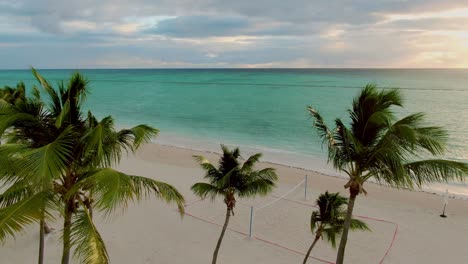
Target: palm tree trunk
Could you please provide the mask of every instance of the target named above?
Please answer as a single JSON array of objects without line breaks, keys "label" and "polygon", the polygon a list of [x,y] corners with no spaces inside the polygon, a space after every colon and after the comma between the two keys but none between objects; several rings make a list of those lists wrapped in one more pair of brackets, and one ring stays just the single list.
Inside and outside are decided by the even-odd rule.
[{"label": "palm tree trunk", "polygon": [[312,250],[320,238],[320,236],[321,236],[319,232],[318,231],[313,242],[309,248],[306,254],[304,259],[303,264],[307,264],[306,263],[309,257]]},{"label": "palm tree trunk", "polygon": [[43,264],[44,262],[44,255],[45,241],[44,237],[45,229],[45,221],[43,218],[40,220],[40,224],[39,227],[40,231],[39,236],[40,234],[39,241],[39,251],[38,260],[38,264]]},{"label": "palm tree trunk", "polygon": [[223,238],[228,225],[231,214],[231,210],[228,208],[226,213],[225,222],[220,236],[217,243],[213,256],[212,264],[216,264],[217,260],[218,253],[220,248],[221,244]]},{"label": "palm tree trunk", "polygon": [[88,212],[91,219],[93,219],[93,209],[91,203],[88,208]]},{"label": "palm tree trunk", "polygon": [[341,238],[340,243],[338,250],[336,264],[343,264],[344,260],[345,249],[347,242],[348,234],[350,226],[353,211],[355,200],[359,192],[359,188],[357,191],[352,189],[354,188],[352,186],[350,189],[350,199],[349,197],[347,212],[344,224],[343,231]]},{"label": "palm tree trunk", "polygon": [[65,207],[64,225],[63,236],[63,245],[62,264],[69,264],[70,256],[71,242],[70,238],[71,234],[71,227],[72,213],[72,209],[67,202],[67,204]]}]

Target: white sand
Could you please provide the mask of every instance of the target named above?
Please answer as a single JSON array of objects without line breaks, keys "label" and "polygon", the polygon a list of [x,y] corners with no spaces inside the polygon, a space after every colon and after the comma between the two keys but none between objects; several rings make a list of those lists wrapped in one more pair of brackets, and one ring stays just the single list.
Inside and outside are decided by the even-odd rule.
[{"label": "white sand", "polygon": [[[123,213],[118,213],[102,221],[98,220],[99,229],[106,242],[112,263],[196,263],[210,263],[212,252],[220,231],[219,227],[204,220],[222,224],[225,210],[221,200],[199,202],[189,189],[192,184],[202,180],[202,173],[191,157],[199,152],[151,144],[143,147],[138,154],[122,161],[119,169],[128,173],[155,178],[172,184],[182,192],[188,204],[187,213],[205,219],[202,220],[186,215],[182,220],[173,205],[166,205],[156,199],[131,206]],[[443,202],[441,197],[425,193],[393,189],[368,183],[366,188],[369,194],[358,198],[355,209],[355,214],[389,221],[364,220],[373,228],[372,232],[351,233],[347,251],[346,263],[379,263],[390,245],[397,225],[398,230],[394,244],[383,263],[468,263],[468,201],[450,199],[447,210],[448,219],[439,218]],[[274,196],[251,200],[239,201],[230,225],[232,229],[240,232],[228,231],[223,242],[218,263],[269,263],[273,264],[302,263],[303,255],[312,239],[308,225],[313,201],[318,194],[327,190],[347,194],[343,189],[345,180],[272,164],[260,164],[277,168],[281,183],[272,195],[280,196],[302,181],[305,174],[309,175],[309,199],[304,201],[303,186],[281,200],[255,213],[254,234],[257,238],[251,239],[240,233],[248,233],[250,205],[261,205],[273,200]],[[0,248],[0,263],[35,263],[37,256],[37,227],[33,226],[28,233],[18,236],[16,240],[10,239]],[[59,231],[47,236],[46,263],[59,263],[61,252]],[[336,252],[321,240],[311,255],[315,257],[333,262]],[[203,154],[213,161],[217,160],[216,154]],[[62,227],[59,222],[50,224],[58,230]],[[309,263],[326,263],[311,258]]]}]

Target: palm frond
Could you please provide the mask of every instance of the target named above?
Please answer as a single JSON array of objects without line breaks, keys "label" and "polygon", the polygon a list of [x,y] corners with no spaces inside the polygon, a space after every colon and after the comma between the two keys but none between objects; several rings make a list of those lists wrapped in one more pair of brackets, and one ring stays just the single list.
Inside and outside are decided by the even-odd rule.
[{"label": "palm frond", "polygon": [[[316,201],[318,207],[318,211],[313,211],[311,218],[311,229],[312,233],[320,232],[334,248],[336,247],[336,237],[341,234],[344,228],[344,220],[346,216],[346,211],[342,208],[348,204],[348,199],[336,193],[331,193],[327,192],[320,194]],[[369,230],[368,226],[364,222],[355,219],[351,219],[351,230]],[[317,224],[319,227],[316,229]]]},{"label": "palm frond", "polygon": [[[223,175],[219,178],[212,178],[210,179],[210,183],[217,186],[218,188],[223,189],[230,188],[232,185],[232,188],[235,184],[235,178],[237,174],[238,176],[238,168],[233,168],[233,169],[229,171]],[[230,178],[234,178],[233,180]]]},{"label": "palm frond", "polygon": [[209,160],[202,156],[193,156],[194,158],[200,166],[205,172],[205,178],[212,179],[218,179],[222,177],[220,172],[219,171]]},{"label": "palm frond", "polygon": [[28,113],[24,113],[18,112],[12,109],[6,110],[8,109],[3,109],[0,118],[0,136],[4,134],[7,129],[17,124],[25,122],[35,122],[38,118]]},{"label": "palm frond", "polygon": [[21,155],[17,155],[20,153],[24,153],[28,148],[21,144],[4,144],[0,146],[0,163],[0,187],[4,188],[8,188],[10,185],[15,183],[18,179],[19,173],[21,173],[22,167],[22,159]]},{"label": "palm frond", "polygon": [[133,189],[136,196],[139,199],[146,197],[149,197],[152,193],[158,198],[168,203],[173,203],[177,204],[179,212],[184,213],[185,198],[178,192],[176,188],[169,184],[144,177],[138,176],[128,176],[131,178],[133,185]]},{"label": "palm frond", "polygon": [[234,169],[239,167],[240,163],[241,162],[237,159],[240,157],[240,150],[236,147],[233,151],[229,150],[227,146],[223,145],[221,145],[222,150],[223,152],[219,161],[219,166],[218,170],[221,174],[225,174]]},{"label": "palm frond", "polygon": [[404,167],[406,170],[409,180],[413,181],[420,187],[424,184],[435,182],[446,182],[450,180],[462,180],[463,182],[465,176],[468,175],[468,164],[462,162],[439,159],[429,159],[431,160],[426,160],[411,162],[404,165]]},{"label": "palm frond", "polygon": [[48,208],[48,205],[51,201],[49,192],[43,191],[44,192],[39,192],[7,207],[0,209],[0,241],[4,241],[7,236],[15,237],[15,233],[23,231],[25,227],[29,226],[31,224],[39,222],[40,219],[44,217],[48,218],[52,218],[52,215],[46,210],[42,212],[42,208]]},{"label": "palm frond", "polygon": [[[97,170],[76,185],[80,187],[92,191],[93,196],[96,200],[95,206],[101,210],[108,214],[114,211],[118,208],[126,208],[129,202],[136,201],[147,198],[152,194],[161,199],[167,202],[172,202],[176,203],[179,209],[183,212],[184,202],[184,198],[175,188],[168,184],[151,179],[139,176],[128,175],[109,168],[105,168]],[[74,189],[70,192],[74,193],[78,190]]]},{"label": "palm frond", "polygon": [[151,142],[152,138],[156,137],[159,132],[159,130],[145,124],[143,124],[134,127],[130,129],[123,130],[120,132],[122,136],[120,137],[119,138],[124,145],[128,145],[132,146],[130,150],[134,150],[138,149],[141,144]]},{"label": "palm frond", "polygon": [[325,238],[330,244],[333,247],[331,248],[336,248],[336,237],[342,233],[343,227],[342,225],[337,225],[339,226],[330,226],[324,229],[323,229],[322,233]]},{"label": "palm frond", "polygon": [[19,180],[14,183],[7,189],[2,193],[0,195],[0,208],[4,208],[12,205],[30,197],[34,193],[34,189],[33,186],[29,185],[25,180]]},{"label": "palm frond", "polygon": [[117,208],[126,208],[129,202],[135,198],[131,179],[125,174],[109,168],[105,168],[101,169],[98,169],[90,173],[90,175],[79,182],[76,185],[67,196],[70,196],[77,192],[80,188],[91,191],[96,201],[95,203],[95,207],[103,211],[107,214],[111,213]]},{"label": "palm frond", "polygon": [[315,232],[317,226],[318,221],[319,222],[318,216],[318,212],[314,211],[313,211],[311,215],[310,222],[310,229],[312,233],[316,233]]},{"label": "palm frond", "polygon": [[62,109],[62,104],[61,99],[57,92],[49,83],[45,78],[43,78],[41,74],[34,68],[31,69],[33,74],[37,80],[41,85],[48,95],[50,99],[50,111],[56,115],[58,116]]},{"label": "palm frond", "polygon": [[350,229],[352,230],[369,231],[371,230],[368,225],[364,222],[360,220],[353,218],[350,223]]},{"label": "palm frond", "polygon": [[254,171],[250,172],[250,176],[249,178],[253,180],[262,179],[268,180],[274,182],[275,182],[278,180],[278,176],[276,172],[276,169],[272,168],[265,168],[258,171]]},{"label": "palm frond", "polygon": [[260,170],[254,170],[254,166],[258,162],[261,155],[260,153],[250,156],[242,165],[240,161],[240,151],[237,147],[232,151],[224,145],[221,145],[222,152],[219,162],[218,168],[211,164],[207,159],[202,156],[194,156],[195,159],[205,171],[205,176],[209,181],[209,183],[197,183],[191,188],[194,193],[203,199],[207,197],[213,198],[220,196],[230,200],[235,199],[234,195],[241,197],[252,197],[256,195],[265,195],[272,191],[278,178],[276,171],[272,168],[267,168]]},{"label": "palm frond", "polygon": [[333,131],[328,127],[320,113],[314,108],[309,105],[307,109],[313,119],[313,126],[322,140],[322,144],[326,144],[328,151],[328,162],[334,161],[339,152],[338,142],[336,142],[335,137],[335,131]]},{"label": "palm frond", "polygon": [[212,184],[200,182],[195,184],[191,187],[191,189],[194,193],[196,195],[204,199],[207,197],[211,198],[213,200],[218,196],[224,196],[224,191],[216,186],[212,185]]},{"label": "palm frond", "polygon": [[71,228],[71,245],[75,248],[74,255],[76,257],[80,260],[80,263],[91,264],[105,264],[109,263],[109,258],[106,247],[103,240],[86,209],[85,210],[81,210],[76,213]]},{"label": "palm frond", "polygon": [[245,172],[249,172],[253,170],[254,165],[259,161],[262,156],[262,155],[260,152],[249,157],[244,163],[241,169],[241,170]]},{"label": "palm frond", "polygon": [[376,85],[366,85],[359,95],[353,101],[352,109],[348,109],[351,119],[351,130],[353,134],[363,146],[373,146],[378,140],[378,136],[385,130],[395,117],[391,109],[392,106],[401,106],[402,102],[400,92],[396,89],[377,91]]},{"label": "palm frond", "polygon": [[99,122],[93,123],[93,127],[88,127],[85,134],[81,140],[83,152],[83,157],[94,166],[110,166],[120,161],[122,151],[117,134],[114,129],[114,123],[111,116],[107,116]]},{"label": "palm frond", "polygon": [[333,135],[336,145],[336,149],[329,153],[331,154],[330,158],[332,162],[334,167],[338,169],[344,169],[345,165],[350,163],[355,157],[355,153],[359,152],[362,148],[361,144],[355,138],[351,131],[348,129],[340,119],[335,119],[336,128]]},{"label": "palm frond", "polygon": [[65,120],[69,114],[70,110],[70,102],[67,100],[64,105],[59,114],[56,118],[55,125],[57,128],[61,128],[64,123]]},{"label": "palm frond", "polygon": [[52,142],[42,147],[30,149],[27,150],[23,153],[21,153],[22,159],[19,160],[20,164],[15,167],[22,169],[17,171],[18,175],[27,176],[31,177],[30,180],[35,183],[50,183],[52,179],[56,179],[60,177],[64,171],[68,168],[69,160],[72,155],[74,140],[72,128],[68,127]]},{"label": "palm frond", "polygon": [[257,180],[250,181],[242,187],[238,187],[238,193],[239,197],[253,197],[257,195],[265,196],[273,190],[275,186],[275,181],[273,181],[269,179],[255,179]]}]

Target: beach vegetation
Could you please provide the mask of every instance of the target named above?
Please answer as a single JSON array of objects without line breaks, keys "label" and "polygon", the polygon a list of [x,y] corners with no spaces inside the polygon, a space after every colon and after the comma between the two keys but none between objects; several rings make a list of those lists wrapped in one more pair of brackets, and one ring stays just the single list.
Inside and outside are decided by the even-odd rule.
[{"label": "beach vegetation", "polygon": [[271,168],[266,168],[259,170],[255,170],[255,166],[261,157],[260,153],[255,154],[246,159],[244,163],[240,160],[241,156],[239,148],[230,150],[225,146],[221,144],[222,152],[218,166],[213,165],[209,160],[202,156],[194,156],[196,160],[205,172],[204,178],[209,182],[201,182],[194,184],[191,188],[194,193],[203,199],[210,198],[213,200],[217,197],[222,198],[226,206],[226,212],[224,224],[213,254],[212,264],[217,262],[218,253],[231,216],[234,216],[234,209],[236,205],[236,196],[240,198],[254,197],[258,195],[266,195],[272,191],[278,178],[275,169]]},{"label": "beach vegetation", "polygon": [[85,113],[82,108],[89,93],[89,82],[79,73],[74,73],[67,82],[59,82],[56,89],[49,82],[33,69],[33,73],[41,88],[34,87],[32,98],[16,103],[6,100],[0,102],[0,134],[5,143],[0,146],[0,182],[5,190],[1,195],[0,222],[0,241],[14,236],[30,224],[63,218],[62,240],[63,244],[61,264],[70,263],[70,256],[73,251],[80,263],[109,263],[109,257],[104,242],[93,221],[94,211],[99,211],[104,218],[117,210],[126,208],[129,203],[134,202],[154,196],[167,202],[175,203],[183,213],[184,198],[175,188],[166,183],[149,178],[123,173],[112,168],[120,162],[123,154],[136,151],[141,145],[157,135],[158,130],[147,125],[138,125],[132,128],[119,130],[115,129],[113,117],[109,116],[99,119],[89,111]]},{"label": "beach vegetation", "polygon": [[[316,201],[316,203],[318,210],[312,212],[310,220],[310,232],[314,235],[314,239],[305,256],[303,264],[307,263],[312,250],[320,239],[325,238],[334,249],[336,246],[336,239],[343,230],[346,213],[347,198],[342,196],[337,193],[331,193],[327,192],[320,194]],[[368,226],[364,222],[354,218],[351,218],[350,230],[370,230]]]},{"label": "beach vegetation", "polygon": [[338,170],[347,176],[348,180],[344,187],[349,190],[349,198],[345,220],[338,250],[336,264],[344,263],[345,252],[355,201],[358,195],[367,193],[365,189],[365,184],[369,179],[392,186],[413,189],[435,182],[447,182],[451,180],[463,180],[468,173],[468,165],[462,162],[444,159],[443,154],[445,153],[448,136],[446,130],[440,127],[427,125],[424,113],[411,114],[399,119],[393,108],[403,106],[403,101],[401,93],[398,89],[388,89],[380,90],[374,85],[366,85],[353,101],[352,106],[348,111],[350,123],[346,124],[340,118],[335,119],[333,127],[329,126],[315,108],[309,106],[308,111],[313,119],[313,125],[328,149],[328,161]]}]

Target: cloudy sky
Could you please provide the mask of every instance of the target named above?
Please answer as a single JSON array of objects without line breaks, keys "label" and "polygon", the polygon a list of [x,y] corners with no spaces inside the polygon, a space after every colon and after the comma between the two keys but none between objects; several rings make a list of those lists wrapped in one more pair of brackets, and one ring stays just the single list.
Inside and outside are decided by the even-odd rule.
[{"label": "cloudy sky", "polygon": [[32,66],[39,68],[148,68],[197,67],[468,67],[468,0],[462,0],[284,0],[73,0],[0,0],[0,68],[25,68]]}]

